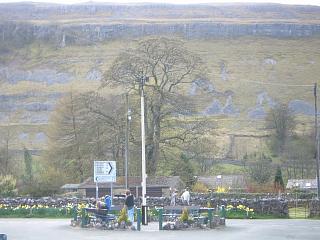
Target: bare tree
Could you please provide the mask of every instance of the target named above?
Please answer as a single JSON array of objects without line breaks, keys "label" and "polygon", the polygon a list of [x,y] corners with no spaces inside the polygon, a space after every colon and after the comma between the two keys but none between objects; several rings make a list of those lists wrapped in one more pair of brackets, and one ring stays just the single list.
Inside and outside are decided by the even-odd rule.
[{"label": "bare tree", "polygon": [[125,117],[126,117],[124,108],[123,99],[122,95],[110,95],[106,97],[101,96],[98,92],[91,92],[83,95],[82,94],[82,98],[85,103],[85,106],[89,112],[88,124],[90,129],[95,129],[95,133],[93,136],[91,133],[91,142],[94,142],[93,147],[95,148],[91,149],[92,154],[100,159],[110,159],[110,152],[112,155],[112,159],[118,163],[117,171],[120,173],[121,168],[124,168],[123,164],[125,140]]},{"label": "bare tree", "polygon": [[10,143],[12,140],[14,135],[12,130],[9,125],[6,126],[0,129],[0,154],[0,162],[2,167],[0,169],[0,173],[4,174],[5,175],[12,173],[11,169],[10,168],[10,161],[11,157],[10,150]]},{"label": "bare tree", "polygon": [[287,176],[289,178],[313,178],[315,174],[315,168],[314,170],[315,162],[314,156],[315,148],[313,140],[315,138],[307,134],[302,136],[294,136],[287,144],[283,156],[283,166],[285,167]]},{"label": "bare tree", "polygon": [[88,145],[86,144],[88,141],[86,133],[90,131],[85,127],[86,119],[88,114],[79,96],[73,92],[70,92],[60,103],[57,107],[57,110],[51,120],[52,124],[49,133],[49,152],[52,165],[53,164],[62,171],[67,172],[67,175],[72,176],[72,180],[83,181],[86,174],[87,169],[89,169],[88,155]]},{"label": "bare tree", "polygon": [[271,109],[266,118],[266,127],[272,130],[271,147],[274,153],[278,154],[282,154],[289,139],[293,134],[293,133],[295,126],[295,122],[294,117],[291,110],[289,109],[287,105],[283,104],[278,104],[275,108]]},{"label": "bare tree", "polygon": [[199,174],[203,174],[207,173],[209,169],[213,166],[215,161],[214,159],[218,149],[213,139],[207,136],[208,137],[200,137],[196,139],[192,145],[188,148],[187,152],[190,157],[190,159],[194,161],[198,164],[199,168]]},{"label": "bare tree", "polygon": [[123,108],[118,96],[110,96],[107,98],[102,97],[96,92],[77,94],[70,92],[61,102],[51,120],[52,122],[49,133],[49,151],[50,165],[64,172],[69,181],[83,181],[85,177],[90,176],[93,163],[93,160],[103,160],[112,159],[118,162],[118,166],[121,166],[123,157],[124,121],[124,114],[122,114]]},{"label": "bare tree", "polygon": [[272,159],[268,156],[263,153],[256,152],[248,155],[245,155],[243,161],[245,164],[245,168],[251,179],[260,184],[262,184],[266,183],[270,180],[272,173]]},{"label": "bare tree", "polygon": [[[158,38],[141,41],[135,49],[128,49],[115,60],[110,70],[106,72],[103,86],[120,86],[138,92],[141,80],[147,78],[150,80],[145,83],[146,110],[146,131],[147,135],[146,144],[147,170],[149,174],[153,175],[156,173],[160,151],[160,143],[167,141],[161,136],[165,121],[169,118],[173,118],[179,115],[190,114],[193,110],[182,100],[186,100],[184,84],[189,84],[196,79],[205,77],[206,72],[199,57],[185,48],[182,42],[165,38]],[[180,138],[175,135],[175,139]]]}]

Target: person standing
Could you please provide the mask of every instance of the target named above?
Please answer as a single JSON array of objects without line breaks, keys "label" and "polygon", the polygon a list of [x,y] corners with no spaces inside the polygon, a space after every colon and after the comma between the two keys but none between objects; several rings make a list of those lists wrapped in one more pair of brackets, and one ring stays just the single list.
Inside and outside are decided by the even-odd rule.
[{"label": "person standing", "polygon": [[105,208],[109,211],[111,208],[112,203],[111,198],[111,196],[107,195],[106,194],[104,200],[105,204]]},{"label": "person standing", "polygon": [[134,197],[131,193],[130,190],[127,190],[126,193],[125,205],[127,210],[128,219],[132,224],[134,221]]},{"label": "person standing", "polygon": [[181,198],[183,205],[189,205],[190,203],[190,191],[189,193],[188,188],[186,189],[185,190],[181,196]]},{"label": "person standing", "polygon": [[170,204],[171,206],[175,206],[176,204],[177,190],[175,189],[173,189],[171,193],[171,197],[170,195],[171,199]]}]

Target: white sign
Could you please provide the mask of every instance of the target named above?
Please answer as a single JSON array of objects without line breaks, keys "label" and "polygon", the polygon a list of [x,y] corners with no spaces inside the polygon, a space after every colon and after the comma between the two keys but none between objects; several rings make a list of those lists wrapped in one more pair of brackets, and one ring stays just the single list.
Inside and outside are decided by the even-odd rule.
[{"label": "white sign", "polygon": [[116,162],[114,161],[94,161],[94,182],[100,182],[98,183],[107,182],[116,182]]}]

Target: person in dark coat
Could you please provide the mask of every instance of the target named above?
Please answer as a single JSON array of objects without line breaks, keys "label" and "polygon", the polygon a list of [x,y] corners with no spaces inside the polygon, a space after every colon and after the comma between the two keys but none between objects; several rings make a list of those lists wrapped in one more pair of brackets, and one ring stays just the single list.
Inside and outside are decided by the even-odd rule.
[{"label": "person in dark coat", "polygon": [[130,190],[127,190],[126,192],[125,207],[126,207],[129,221],[132,223],[134,222],[134,197],[131,193]]}]

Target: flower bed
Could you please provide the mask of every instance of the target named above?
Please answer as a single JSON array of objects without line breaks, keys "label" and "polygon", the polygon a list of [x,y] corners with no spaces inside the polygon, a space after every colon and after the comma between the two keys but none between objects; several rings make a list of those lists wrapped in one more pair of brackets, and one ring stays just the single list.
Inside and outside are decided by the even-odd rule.
[{"label": "flower bed", "polygon": [[73,205],[67,205],[63,207],[59,207],[44,205],[34,205],[32,206],[28,205],[24,205],[12,206],[4,204],[0,204],[0,217],[21,217],[32,218],[30,217],[39,218],[69,218],[73,215],[72,214]]},{"label": "flower bed", "polygon": [[233,219],[240,219],[247,218],[251,219],[255,218],[255,214],[253,209],[240,204],[241,205],[237,205],[236,207],[232,205],[227,205],[226,210],[226,218]]}]

